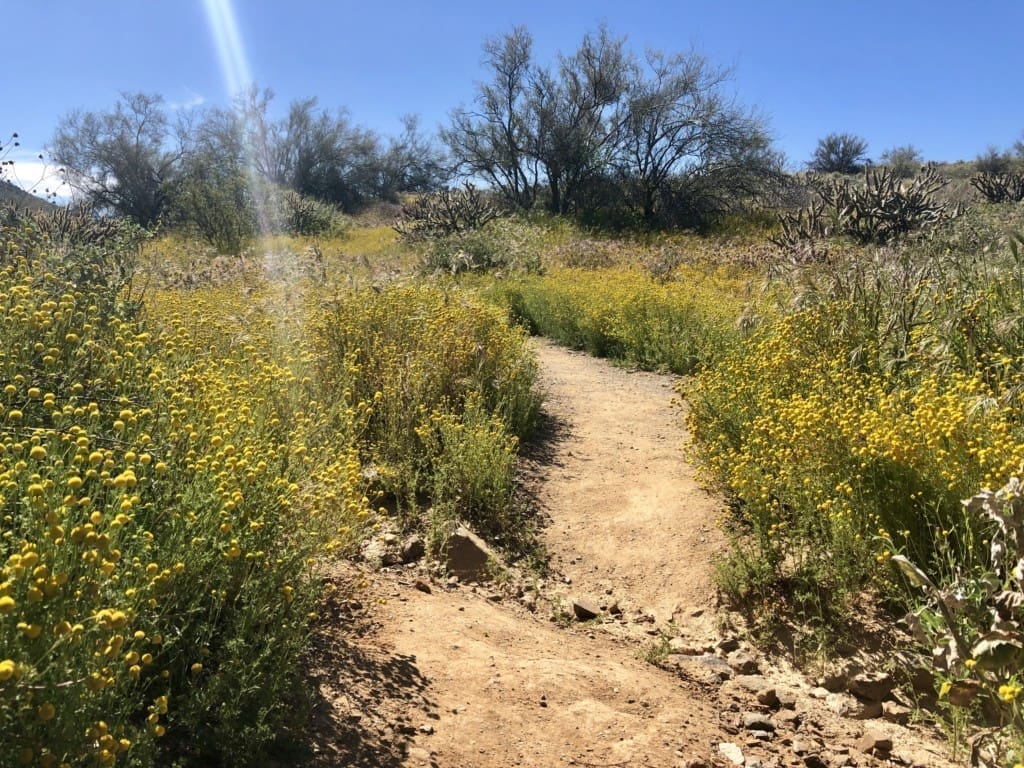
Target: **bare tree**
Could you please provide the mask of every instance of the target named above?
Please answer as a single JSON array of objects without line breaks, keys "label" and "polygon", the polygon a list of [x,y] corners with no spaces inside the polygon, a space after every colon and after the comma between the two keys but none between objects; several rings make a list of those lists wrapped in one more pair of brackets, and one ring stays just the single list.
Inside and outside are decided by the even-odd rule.
[{"label": "bare tree", "polygon": [[166,210],[173,194],[173,184],[185,151],[185,131],[183,126],[172,126],[159,95],[140,93],[123,93],[112,110],[104,112],[72,112],[61,118],[50,146],[50,152],[55,161],[67,169],[68,181],[81,192],[99,209],[112,211],[147,227],[154,225]]},{"label": "bare tree", "polygon": [[488,38],[484,44],[484,61],[493,75],[489,82],[479,84],[474,109],[459,107],[452,112],[450,126],[441,130],[441,139],[449,149],[457,171],[466,176],[479,177],[501,192],[506,199],[521,208],[530,208],[535,200],[539,175],[537,160],[528,152],[536,134],[528,105],[528,90],[531,74],[532,38],[525,27],[516,27],[512,32],[500,37]]},{"label": "bare tree", "polygon": [[529,106],[535,116],[535,134],[529,150],[540,164],[548,187],[550,210],[557,213],[567,213],[577,208],[582,187],[607,167],[614,151],[622,100],[635,76],[636,64],[624,48],[625,38],[614,38],[603,25],[595,34],[586,34],[578,50],[571,57],[561,57],[557,74],[544,70],[535,71],[531,79],[531,97]]}]

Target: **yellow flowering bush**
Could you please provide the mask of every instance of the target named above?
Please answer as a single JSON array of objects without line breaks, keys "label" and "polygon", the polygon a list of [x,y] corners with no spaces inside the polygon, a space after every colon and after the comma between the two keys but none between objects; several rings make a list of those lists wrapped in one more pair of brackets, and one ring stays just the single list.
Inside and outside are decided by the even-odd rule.
[{"label": "yellow flowering bush", "polygon": [[[539,397],[535,389],[536,363],[521,329],[510,327],[502,313],[455,289],[444,291],[424,284],[352,291],[332,297],[315,319],[318,375],[322,387],[338,401],[373,402],[359,439],[381,490],[395,497],[404,513],[415,512],[417,495],[427,493],[437,504],[461,495],[460,516],[496,533],[509,513],[512,478],[510,463],[516,452],[512,439],[530,435],[539,409]],[[461,494],[437,479],[470,469],[477,475],[470,485],[486,486],[500,479],[503,491]],[[459,460],[463,450],[476,450],[455,445],[458,440],[467,440],[482,450],[476,463]]]},{"label": "yellow flowering bush", "polygon": [[499,301],[510,307],[512,315],[534,332],[598,356],[615,358],[646,369],[664,369],[687,374],[710,361],[737,338],[735,324],[743,309],[745,279],[723,267],[714,269],[686,265],[676,268],[671,280],[656,280],[647,272],[634,266],[593,269],[555,268],[543,275],[511,279],[495,289]]},{"label": "yellow flowering bush", "polygon": [[317,553],[349,542],[367,514],[355,436],[366,405],[343,409],[318,399],[305,372],[310,356],[295,342],[268,311],[260,323],[253,296],[155,296],[144,324],[120,299],[123,286],[76,283],[49,270],[49,242],[28,226],[6,224],[0,231],[0,674],[0,733],[4,734],[4,760],[27,765],[153,765],[162,749],[207,763],[269,742],[294,701],[296,674],[320,590],[310,571]]}]

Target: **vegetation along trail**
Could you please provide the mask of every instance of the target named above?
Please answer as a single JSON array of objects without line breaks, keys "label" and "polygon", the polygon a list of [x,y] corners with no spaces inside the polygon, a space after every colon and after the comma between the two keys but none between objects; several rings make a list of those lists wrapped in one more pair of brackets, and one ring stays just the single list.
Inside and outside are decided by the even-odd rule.
[{"label": "vegetation along trail", "polygon": [[[711,559],[728,544],[716,524],[723,502],[700,488],[680,448],[686,438],[678,408],[673,405],[673,377],[618,369],[605,362],[538,340],[548,435],[542,446],[524,460],[525,483],[546,520],[543,535],[551,565],[546,579],[517,573],[492,582],[428,578],[425,565],[393,565],[370,575],[366,593],[338,608],[361,628],[355,640],[349,629],[327,630],[322,659],[316,764],[471,766],[685,766],[751,764],[802,766],[819,756],[823,765],[872,765],[874,758],[856,748],[866,729],[861,721],[842,718],[811,694],[810,683],[753,655],[716,602]],[[895,765],[943,765],[942,749],[895,724],[881,721],[873,729],[894,742]],[[743,718],[761,714],[773,730],[744,730]],[[346,724],[358,723],[359,737],[345,739]]]}]

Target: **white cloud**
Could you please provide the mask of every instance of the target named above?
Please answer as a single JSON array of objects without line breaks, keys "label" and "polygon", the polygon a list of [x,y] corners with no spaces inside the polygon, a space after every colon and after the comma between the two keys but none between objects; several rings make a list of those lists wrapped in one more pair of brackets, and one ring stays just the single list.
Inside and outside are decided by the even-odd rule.
[{"label": "white cloud", "polygon": [[3,157],[3,161],[13,161],[13,164],[4,164],[0,170],[0,178],[40,197],[49,197],[59,203],[67,202],[73,197],[73,190],[65,180],[64,175],[58,166],[40,159],[39,154],[21,149]]},{"label": "white cloud", "polygon": [[198,107],[204,104],[206,100],[204,96],[194,91],[187,87],[183,87],[187,95],[185,99],[178,101],[169,101],[168,106],[174,111],[191,109]]}]

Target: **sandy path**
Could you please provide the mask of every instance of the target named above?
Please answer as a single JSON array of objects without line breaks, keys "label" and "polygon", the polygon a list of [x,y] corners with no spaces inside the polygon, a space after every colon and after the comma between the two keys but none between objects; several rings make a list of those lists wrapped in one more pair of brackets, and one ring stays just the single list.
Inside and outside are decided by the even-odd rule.
[{"label": "sandy path", "polygon": [[[679,409],[672,404],[672,377],[630,372],[538,340],[547,419],[553,435],[539,456],[526,461],[527,483],[548,523],[543,533],[552,568],[534,612],[492,585],[452,585],[436,581],[425,591],[422,566],[399,567],[373,574],[360,602],[340,605],[343,621],[321,638],[320,683],[322,698],[315,765],[402,766],[430,765],[439,768],[482,768],[514,766],[703,766],[728,764],[717,745],[732,741],[765,765],[802,766],[809,763],[794,751],[794,736],[779,732],[772,743],[760,743],[737,726],[740,711],[758,707],[751,693],[708,682],[706,675],[665,670],[643,658],[659,638],[672,634],[699,649],[711,650],[721,634],[724,615],[716,611],[710,559],[726,545],[714,524],[723,504],[699,488],[680,449],[686,438]],[[863,723],[837,718],[805,693],[811,687],[792,674],[783,681],[800,699],[800,715],[789,724],[822,750],[836,748],[824,765],[871,765],[873,758],[852,755],[848,746],[864,729]],[[605,609],[597,622],[555,621],[579,597]],[[904,764],[943,765],[934,749],[917,750],[928,757]]]}]

